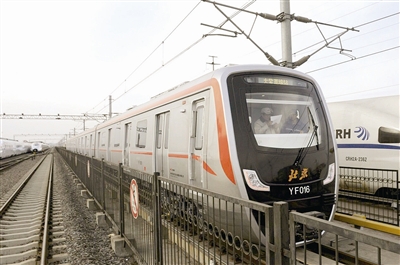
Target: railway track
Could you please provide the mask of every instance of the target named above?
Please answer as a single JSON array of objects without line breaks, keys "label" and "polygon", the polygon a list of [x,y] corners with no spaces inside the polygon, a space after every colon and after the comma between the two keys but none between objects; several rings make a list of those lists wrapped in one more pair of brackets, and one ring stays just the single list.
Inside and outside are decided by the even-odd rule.
[{"label": "railway track", "polygon": [[63,244],[65,240],[63,237],[63,232],[61,208],[61,202],[57,199],[57,195],[52,193],[53,165],[54,163],[53,154],[48,154],[42,158],[41,162],[27,174],[28,175],[12,194],[0,207],[0,264],[22,264],[26,265],[33,264],[60,264],[67,259],[66,248]]},{"label": "railway track", "polygon": [[6,169],[16,165],[30,158],[31,158],[32,155],[28,154],[24,154],[19,156],[3,159],[0,163],[0,171],[2,171]]}]

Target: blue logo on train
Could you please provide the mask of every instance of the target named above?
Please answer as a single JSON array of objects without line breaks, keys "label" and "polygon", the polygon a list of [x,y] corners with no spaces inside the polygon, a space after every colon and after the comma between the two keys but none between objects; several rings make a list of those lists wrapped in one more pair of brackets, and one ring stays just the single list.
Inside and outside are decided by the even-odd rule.
[{"label": "blue logo on train", "polygon": [[366,128],[359,126],[361,127],[356,127],[356,130],[355,128],[354,133],[356,133],[358,138],[361,138],[363,140],[368,140],[369,138],[369,132]]}]

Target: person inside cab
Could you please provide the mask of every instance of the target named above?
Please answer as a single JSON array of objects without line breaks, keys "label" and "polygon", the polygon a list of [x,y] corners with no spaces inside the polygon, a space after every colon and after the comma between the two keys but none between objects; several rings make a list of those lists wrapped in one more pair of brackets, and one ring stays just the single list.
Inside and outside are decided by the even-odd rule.
[{"label": "person inside cab", "polygon": [[299,115],[299,111],[296,109],[291,109],[288,115],[288,118],[283,125],[281,129],[281,133],[288,133],[286,134],[293,133],[303,133],[308,132],[308,127],[300,120]]},{"label": "person inside cab", "polygon": [[279,129],[278,124],[273,122],[271,119],[272,113],[273,115],[273,111],[270,107],[266,107],[262,109],[261,110],[261,114],[259,119],[255,122],[253,127],[254,129],[255,134],[274,134],[279,133]]}]

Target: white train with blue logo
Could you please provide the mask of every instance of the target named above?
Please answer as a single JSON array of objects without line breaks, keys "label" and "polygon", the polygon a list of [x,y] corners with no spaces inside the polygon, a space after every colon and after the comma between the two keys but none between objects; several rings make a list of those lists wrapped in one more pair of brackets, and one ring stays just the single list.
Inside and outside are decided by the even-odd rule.
[{"label": "white train with blue logo", "polygon": [[[400,121],[399,116],[400,95],[388,96],[329,103],[328,106],[332,119],[335,131],[338,149],[339,166],[364,169],[389,170],[397,171],[397,178],[399,178],[400,158]],[[383,189],[387,189],[385,182],[378,179],[381,176],[370,176],[381,184],[377,185],[360,185],[359,190],[363,192],[376,194]],[[357,183],[356,178],[361,178],[361,172],[359,177],[356,173],[353,177],[353,184]],[[396,190],[390,194],[398,194],[398,183]],[[392,190],[397,185],[390,185]]]},{"label": "white train with blue logo", "polygon": [[0,159],[3,159],[9,157],[18,155],[23,154],[28,152],[30,148],[30,143],[23,141],[25,142],[20,142],[16,140],[3,138],[0,138]]}]

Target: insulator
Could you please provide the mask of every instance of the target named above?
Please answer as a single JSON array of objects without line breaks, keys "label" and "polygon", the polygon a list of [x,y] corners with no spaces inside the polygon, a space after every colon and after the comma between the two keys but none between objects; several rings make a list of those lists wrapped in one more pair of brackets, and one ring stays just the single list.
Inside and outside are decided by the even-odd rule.
[{"label": "insulator", "polygon": [[294,64],[292,65],[296,67],[301,65],[307,61],[308,61],[308,59],[312,56],[308,55],[303,57],[297,61],[293,63]]},{"label": "insulator", "polygon": [[277,20],[276,16],[274,15],[269,14],[265,13],[258,13],[258,15],[266,19],[273,20]]},{"label": "insulator", "polygon": [[294,16],[294,19],[297,21],[305,23],[309,23],[313,21],[312,20],[308,18],[300,16]]},{"label": "insulator", "polygon": [[280,65],[278,61],[273,57],[267,53],[265,53],[265,55],[270,62],[274,65],[280,66],[278,65]]}]

